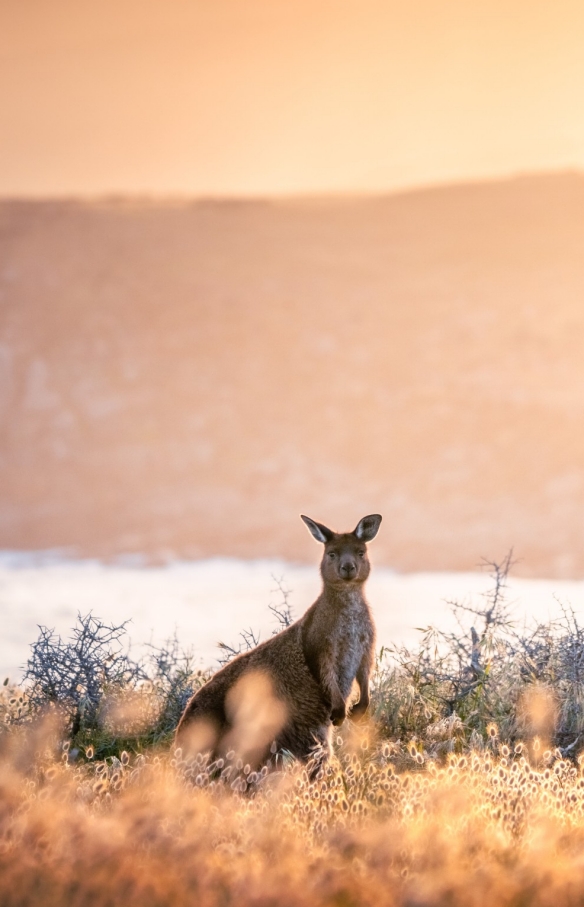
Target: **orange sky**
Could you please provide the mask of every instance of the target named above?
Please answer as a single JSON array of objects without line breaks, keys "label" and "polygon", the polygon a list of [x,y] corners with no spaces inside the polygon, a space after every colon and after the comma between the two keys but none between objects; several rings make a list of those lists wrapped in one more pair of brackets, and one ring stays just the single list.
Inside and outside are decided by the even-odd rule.
[{"label": "orange sky", "polygon": [[119,192],[204,195],[379,191],[437,182],[485,178],[517,172],[584,167],[584,4],[575,0],[295,0],[0,0],[0,195],[51,195]]}]

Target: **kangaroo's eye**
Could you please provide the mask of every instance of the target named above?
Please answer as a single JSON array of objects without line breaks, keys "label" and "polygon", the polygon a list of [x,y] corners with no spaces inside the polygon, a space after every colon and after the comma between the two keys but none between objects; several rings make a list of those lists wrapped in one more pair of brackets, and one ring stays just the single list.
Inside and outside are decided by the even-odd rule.
[{"label": "kangaroo's eye", "polygon": [[362,558],[364,557],[366,552],[363,550],[357,552],[357,555]]},{"label": "kangaroo's eye", "polygon": [[331,551],[331,552],[328,553],[328,557],[331,559],[335,559],[336,557],[336,553]]}]

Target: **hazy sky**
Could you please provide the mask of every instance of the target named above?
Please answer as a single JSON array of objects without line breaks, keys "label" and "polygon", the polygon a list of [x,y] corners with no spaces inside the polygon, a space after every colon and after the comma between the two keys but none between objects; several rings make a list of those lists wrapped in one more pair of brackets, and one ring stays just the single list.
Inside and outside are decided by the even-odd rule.
[{"label": "hazy sky", "polygon": [[518,172],[584,167],[584,4],[575,0],[248,0],[0,0],[0,194],[51,195],[120,192],[223,194],[377,191],[437,182],[483,178]]}]

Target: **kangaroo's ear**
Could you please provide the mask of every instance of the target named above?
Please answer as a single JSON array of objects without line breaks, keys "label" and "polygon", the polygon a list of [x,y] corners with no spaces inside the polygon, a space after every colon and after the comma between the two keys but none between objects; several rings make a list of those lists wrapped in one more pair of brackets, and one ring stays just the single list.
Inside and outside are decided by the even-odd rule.
[{"label": "kangaroo's ear", "polygon": [[325,543],[331,540],[335,534],[334,532],[322,524],[316,522],[304,515],[301,515],[301,518],[307,526],[314,538],[321,543]]},{"label": "kangaroo's ear", "polygon": [[373,514],[364,517],[361,519],[353,533],[358,539],[364,542],[368,542],[375,538],[382,520],[382,516],[378,514]]}]

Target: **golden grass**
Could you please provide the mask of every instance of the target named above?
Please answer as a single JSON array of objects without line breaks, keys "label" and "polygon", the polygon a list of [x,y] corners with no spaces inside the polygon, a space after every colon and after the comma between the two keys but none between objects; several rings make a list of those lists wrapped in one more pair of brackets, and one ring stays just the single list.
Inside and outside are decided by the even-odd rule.
[{"label": "golden grass", "polygon": [[67,742],[54,749],[54,731],[38,728],[5,735],[0,762],[0,902],[4,907],[86,905],[186,905],[295,905],[456,905],[581,904],[584,900],[584,775],[578,765],[561,758],[559,751],[501,745],[494,734],[482,748],[435,763],[416,747],[374,741],[374,729],[345,726],[336,743],[334,760],[311,782],[306,767],[280,764],[278,771],[253,773],[233,755],[222,763],[209,766],[201,759],[186,763],[179,752],[114,757],[95,763],[90,749],[84,762],[70,762]]}]

